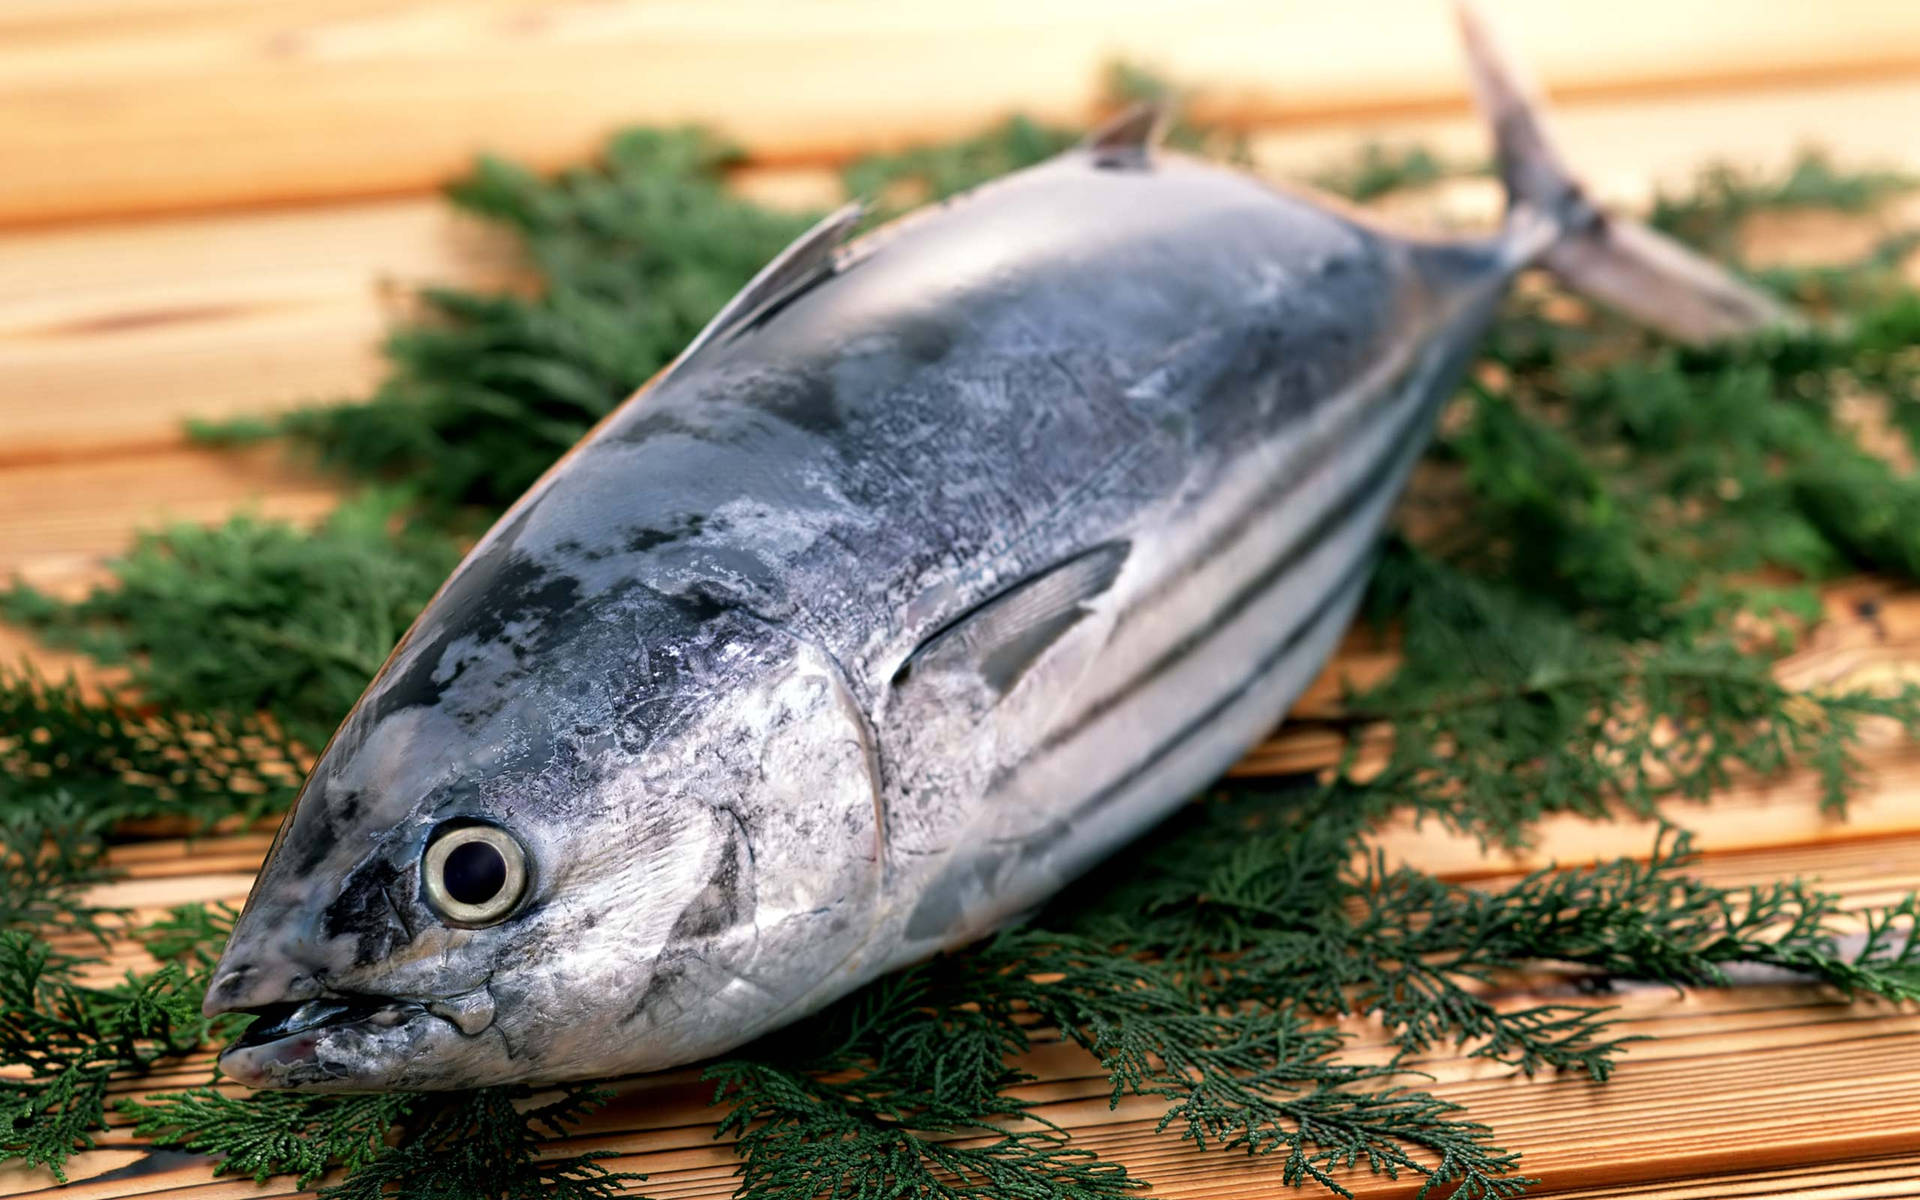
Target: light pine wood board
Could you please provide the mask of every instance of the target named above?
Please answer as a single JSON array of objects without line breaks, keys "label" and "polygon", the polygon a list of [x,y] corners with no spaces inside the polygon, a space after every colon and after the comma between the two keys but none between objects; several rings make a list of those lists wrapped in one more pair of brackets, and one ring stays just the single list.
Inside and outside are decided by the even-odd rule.
[{"label": "light pine wood board", "polygon": [[[367,393],[380,376],[379,341],[391,322],[408,312],[407,296],[422,282],[493,288],[521,281],[511,248],[499,236],[456,215],[439,199],[425,197],[0,234],[0,472],[11,466],[177,445],[186,417],[218,418]],[[1558,122],[1567,153],[1604,197],[1629,207],[1644,207],[1657,189],[1680,187],[1708,159],[1779,170],[1802,145],[1826,144],[1841,162],[1920,168],[1920,79],[1633,100],[1569,108]],[[1253,145],[1262,169],[1277,177],[1303,178],[1350,157],[1365,140],[1418,141],[1465,161],[1485,157],[1487,133],[1473,116],[1353,122],[1262,134]],[[1420,224],[1484,224],[1500,207],[1499,191],[1490,181],[1472,180],[1391,207],[1385,218]],[[825,208],[841,198],[830,170],[804,168],[751,168],[736,179],[742,191],[785,206]],[[1856,225],[1847,242],[1830,229],[1772,236],[1773,252],[1844,256],[1872,231]],[[0,571],[17,563],[0,543]]]},{"label": "light pine wood board", "polygon": [[391,323],[413,311],[412,294],[423,284],[442,282],[489,288],[510,284],[519,272],[513,249],[502,236],[462,218],[437,198],[0,235],[0,467],[177,445],[186,416],[214,418],[365,394],[381,376],[380,342]]},{"label": "light pine wood board", "polygon": [[[462,170],[475,152],[491,148],[545,166],[576,160],[619,123],[699,120],[728,130],[764,160],[809,161],[970,128],[983,114],[1021,109],[1061,120],[1088,116],[1102,65],[1119,57],[1146,63],[1174,78],[1206,81],[1215,113],[1247,124],[1462,107],[1466,90],[1447,6],[1439,0],[1377,0],[1336,6],[1307,0],[1053,0],[991,0],[959,6],[922,0],[284,0],[269,5],[242,0],[11,0],[0,6],[0,223],[422,191]],[[1633,0],[1582,6],[1492,0],[1487,7],[1522,55],[1566,96],[1722,89],[1762,80],[1855,80],[1920,72],[1920,10],[1899,0]]]}]

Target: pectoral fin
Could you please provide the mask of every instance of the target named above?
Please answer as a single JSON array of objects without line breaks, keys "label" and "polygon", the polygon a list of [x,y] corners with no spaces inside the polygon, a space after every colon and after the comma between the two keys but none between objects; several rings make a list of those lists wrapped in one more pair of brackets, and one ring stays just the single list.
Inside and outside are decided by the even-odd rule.
[{"label": "pectoral fin", "polygon": [[1128,554],[1128,542],[1105,543],[1022,581],[978,605],[935,632],[909,655],[892,679],[897,689],[917,674],[959,672],[972,673],[996,697],[1005,696],[1054,643],[1090,613],[1090,604],[1112,586]]}]

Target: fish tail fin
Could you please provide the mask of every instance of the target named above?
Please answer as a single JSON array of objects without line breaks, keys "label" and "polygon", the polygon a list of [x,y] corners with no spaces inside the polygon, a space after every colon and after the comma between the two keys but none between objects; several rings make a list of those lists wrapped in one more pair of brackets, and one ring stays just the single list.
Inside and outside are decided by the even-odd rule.
[{"label": "fish tail fin", "polygon": [[1636,221],[1604,211],[1591,201],[1549,137],[1537,89],[1503,48],[1472,0],[1454,0],[1477,100],[1494,131],[1499,169],[1508,194],[1507,241],[1519,263],[1544,265],[1568,286],[1676,339],[1698,344],[1750,334],[1769,327],[1798,325],[1801,320],[1780,302],[1679,243]]}]

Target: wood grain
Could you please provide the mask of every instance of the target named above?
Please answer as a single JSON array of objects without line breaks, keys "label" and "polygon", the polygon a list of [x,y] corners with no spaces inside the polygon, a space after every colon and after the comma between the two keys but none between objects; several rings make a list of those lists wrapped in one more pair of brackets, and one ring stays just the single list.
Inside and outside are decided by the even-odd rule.
[{"label": "wood grain", "polygon": [[101,561],[128,545],[132,531],[174,520],[213,522],[246,508],[267,516],[303,521],[317,519],[333,509],[339,495],[334,484],[297,470],[277,446],[236,453],[178,447],[155,452],[14,466],[0,471],[0,578],[18,575],[33,583],[65,591],[98,576]]},{"label": "wood grain", "polygon": [[[520,282],[518,264],[502,239],[457,217],[437,198],[420,198],[0,235],[0,466],[172,446],[189,416],[214,418],[366,393],[380,375],[379,341],[415,286],[427,282],[486,288]],[[1657,189],[1679,187],[1706,159],[1722,158],[1756,168],[1781,169],[1800,146],[1819,141],[1845,162],[1902,165],[1920,172],[1920,139],[1913,136],[1912,114],[1920,112],[1920,80],[1642,100],[1568,111],[1559,126],[1568,154],[1604,196],[1629,206],[1644,206]],[[1360,140],[1421,141],[1463,160],[1484,155],[1486,134],[1476,118],[1460,116],[1386,125],[1368,120],[1264,135],[1253,146],[1262,168],[1274,176],[1304,177],[1350,156]],[[1502,202],[1491,181],[1472,180],[1396,204],[1390,217],[1410,223],[1485,223]],[[757,168],[735,181],[750,196],[796,207],[826,207],[839,196],[832,172],[811,168]],[[1857,231],[1782,229],[1772,241],[1793,256],[1843,256]]]},{"label": "wood grain", "polygon": [[[241,0],[9,0],[0,6],[0,223],[424,191],[460,171],[484,148],[548,166],[578,159],[615,125],[699,120],[726,130],[768,161],[812,160],[971,128],[983,114],[1021,109],[1061,120],[1087,116],[1103,63],[1122,56],[1210,87],[1214,114],[1249,125],[1460,108],[1466,91],[1445,6],[1436,0],[1378,0],[1359,6],[1299,0],[1208,0],[1179,6],[1151,0],[991,0],[965,5],[863,0],[289,0],[267,5]],[[1723,89],[1765,81],[1833,82],[1920,72],[1920,8],[1884,0],[1621,0],[1599,7],[1497,1],[1488,5],[1521,54],[1568,99]]]},{"label": "wood grain", "polygon": [[0,466],[176,444],[187,415],[213,418],[365,394],[381,375],[378,346],[390,321],[410,311],[409,297],[422,284],[453,281],[469,287],[500,287],[517,279],[517,263],[506,239],[465,220],[440,201],[426,200],[0,236]]}]

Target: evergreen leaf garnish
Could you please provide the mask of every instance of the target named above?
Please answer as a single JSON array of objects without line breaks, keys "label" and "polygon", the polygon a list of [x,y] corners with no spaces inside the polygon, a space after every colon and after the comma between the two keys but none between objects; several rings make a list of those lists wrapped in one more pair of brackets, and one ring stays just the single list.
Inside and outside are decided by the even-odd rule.
[{"label": "evergreen leaf garnish", "polygon": [[[84,960],[54,950],[40,929],[0,928],[0,1060],[13,1070],[0,1079],[0,1161],[15,1159],[47,1168],[62,1182],[68,1156],[94,1146],[94,1134],[104,1125],[108,1084],[116,1073],[144,1071],[159,1061],[197,1050],[216,1030],[198,1011],[209,971],[229,926],[217,917],[201,914],[168,923],[160,947],[171,956],[155,972],[129,973],[119,982],[103,986],[84,985],[75,977]],[[189,922],[205,934],[186,940],[179,935]]]},{"label": "evergreen leaf garnish", "polygon": [[135,1119],[134,1132],[167,1144],[221,1155],[220,1171],[250,1175],[259,1184],[276,1175],[293,1176],[297,1187],[305,1188],[332,1169],[362,1170],[381,1156],[389,1133],[418,1099],[405,1093],[336,1097],[280,1092],[235,1096],[209,1086],[123,1103],[122,1110]]},{"label": "evergreen leaf garnish", "polygon": [[21,583],[0,594],[0,614],[29,626],[51,643],[84,650],[104,663],[127,666],[141,697],[167,713],[271,713],[289,738],[317,750],[325,741],[421,607],[458,560],[459,545],[442,532],[415,526],[393,528],[404,500],[394,493],[371,492],[342,506],[315,530],[241,514],[209,528],[184,523],[141,536],[131,551],[114,564],[114,582],[75,604],[58,604]]}]

